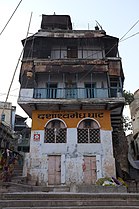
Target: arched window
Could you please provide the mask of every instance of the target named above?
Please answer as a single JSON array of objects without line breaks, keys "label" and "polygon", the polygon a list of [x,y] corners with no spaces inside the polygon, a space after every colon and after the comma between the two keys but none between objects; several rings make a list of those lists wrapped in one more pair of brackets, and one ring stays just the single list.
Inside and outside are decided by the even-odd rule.
[{"label": "arched window", "polygon": [[52,120],[46,124],[45,131],[45,138],[44,142],[47,143],[66,143],[67,133],[67,129],[65,125],[62,121],[58,119],[53,119],[55,120]]},{"label": "arched window", "polygon": [[79,143],[100,143],[100,127],[98,123],[94,120],[89,118],[89,119],[82,120],[78,126],[77,132],[78,142]]}]

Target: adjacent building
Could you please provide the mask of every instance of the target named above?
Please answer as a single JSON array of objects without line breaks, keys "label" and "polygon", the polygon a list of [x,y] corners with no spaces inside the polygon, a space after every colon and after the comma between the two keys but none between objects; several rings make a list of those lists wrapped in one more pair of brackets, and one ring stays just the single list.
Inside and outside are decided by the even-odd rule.
[{"label": "adjacent building", "polygon": [[133,133],[127,136],[128,142],[128,148],[129,146],[128,153],[128,158],[130,165],[130,174],[131,178],[137,181],[139,181],[139,90],[136,90],[134,93],[134,98],[132,102],[131,102],[129,107],[130,107],[131,118],[132,124]]},{"label": "adjacent building", "polygon": [[136,138],[138,136],[139,132],[139,89],[135,91],[134,94],[134,100],[131,102],[130,107],[131,117],[132,121],[133,133],[133,137]]},{"label": "adjacent building", "polygon": [[30,135],[31,129],[27,124],[26,122],[27,118],[28,117],[23,117],[19,115],[16,114],[15,117],[15,126],[14,124],[15,138],[17,139],[16,148],[17,151],[23,154],[23,153],[28,152],[29,152],[30,142]]},{"label": "adjacent building", "polygon": [[8,147],[13,145],[11,144],[14,144],[14,140],[13,140],[14,138],[13,133],[14,129],[15,117],[16,107],[11,105],[13,104],[9,102],[0,102],[0,147],[4,148],[8,146]]},{"label": "adjacent building", "polygon": [[132,150],[134,154],[134,160],[139,160],[139,90],[138,90],[134,92],[134,100],[131,102],[130,107],[131,116],[132,124],[133,132],[132,137],[130,141],[132,148]]},{"label": "adjacent building", "polygon": [[16,107],[11,105],[13,104],[9,102],[0,102],[0,113],[1,121],[6,125],[13,130],[14,130],[15,117]]},{"label": "adjacent building", "polygon": [[30,152],[25,160],[24,170],[24,174],[28,175],[40,185],[71,185],[94,184],[98,178],[109,176],[116,176],[115,158],[113,152],[112,133],[116,132],[120,124],[125,100],[122,95],[124,77],[121,59],[118,53],[118,38],[107,35],[105,31],[96,26],[94,30],[73,30],[70,16],[66,15],[42,15],[41,29],[33,35],[22,41],[24,48],[19,80],[21,86],[19,94],[18,103],[32,120],[32,124],[30,144]]}]

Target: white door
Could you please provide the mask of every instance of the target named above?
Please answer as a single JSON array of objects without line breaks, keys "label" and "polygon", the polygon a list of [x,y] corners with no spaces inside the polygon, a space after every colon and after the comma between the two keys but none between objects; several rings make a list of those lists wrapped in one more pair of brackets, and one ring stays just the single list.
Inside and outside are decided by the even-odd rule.
[{"label": "white door", "polygon": [[96,181],[96,157],[94,156],[84,156],[84,163],[83,167],[84,166],[83,170],[84,174],[84,183],[87,184],[94,184]]},{"label": "white door", "polygon": [[48,184],[51,185],[57,185],[61,184],[61,156],[58,156],[54,155],[52,156],[48,156]]}]

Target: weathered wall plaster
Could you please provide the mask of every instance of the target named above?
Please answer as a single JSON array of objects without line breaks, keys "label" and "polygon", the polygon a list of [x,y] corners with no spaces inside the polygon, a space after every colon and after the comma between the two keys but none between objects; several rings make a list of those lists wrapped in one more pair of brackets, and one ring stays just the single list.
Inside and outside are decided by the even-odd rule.
[{"label": "weathered wall plaster", "polygon": [[[115,162],[113,156],[112,140],[111,131],[106,131],[102,130],[100,131],[101,139],[101,143],[83,144],[77,144],[77,128],[67,128],[67,143],[59,144],[50,144],[44,143],[44,131],[32,131],[31,137],[30,150],[30,154],[25,158],[24,171],[24,175],[30,174],[33,180],[36,180],[40,184],[48,184],[48,155],[61,155],[61,184],[71,185],[72,184],[76,184],[78,185],[83,183],[83,177],[84,173],[83,168],[83,162],[84,156],[96,156],[96,175],[97,179],[106,176],[115,176]],[[39,134],[40,136],[39,140],[37,141],[34,140],[34,134]]]}]

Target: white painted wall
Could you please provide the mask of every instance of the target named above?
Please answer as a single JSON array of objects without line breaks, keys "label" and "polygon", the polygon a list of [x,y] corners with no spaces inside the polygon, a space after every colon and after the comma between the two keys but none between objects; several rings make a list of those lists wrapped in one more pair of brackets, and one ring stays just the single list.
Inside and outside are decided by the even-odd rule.
[{"label": "white painted wall", "polygon": [[19,97],[18,98],[18,102],[25,101],[30,101],[33,97],[33,93],[34,89],[20,89]]},{"label": "white painted wall", "polygon": [[[25,158],[24,171],[24,175],[30,174],[33,180],[35,180],[41,184],[46,184],[47,186],[48,180],[48,155],[61,155],[61,184],[71,185],[74,184],[79,184],[83,183],[83,169],[82,167],[84,155],[96,156],[96,165],[97,179],[106,176],[115,176],[115,162],[113,156],[112,140],[111,131],[107,131],[101,130],[101,143],[85,144],[77,144],[77,128],[67,128],[67,144],[50,144],[44,143],[44,131],[32,131],[31,135],[30,148],[30,154]],[[33,137],[35,132],[40,134],[40,141],[34,141]]]},{"label": "white painted wall", "polygon": [[102,175],[105,176],[115,176],[116,171],[115,170],[115,160],[113,156],[113,152],[112,139],[112,135],[111,131],[107,131],[101,130],[101,142],[103,151],[102,158]]},{"label": "white painted wall", "polygon": [[[3,125],[4,124],[10,127],[11,128],[12,128],[14,124],[12,124],[13,121],[12,120],[12,111],[14,111],[13,113],[15,113],[14,109],[13,107],[12,109],[12,103],[8,102],[4,103],[6,102],[0,102],[0,122],[2,118],[2,114],[6,116],[5,117],[3,121]],[[14,116],[13,120],[15,118],[15,115],[13,115]]]}]

